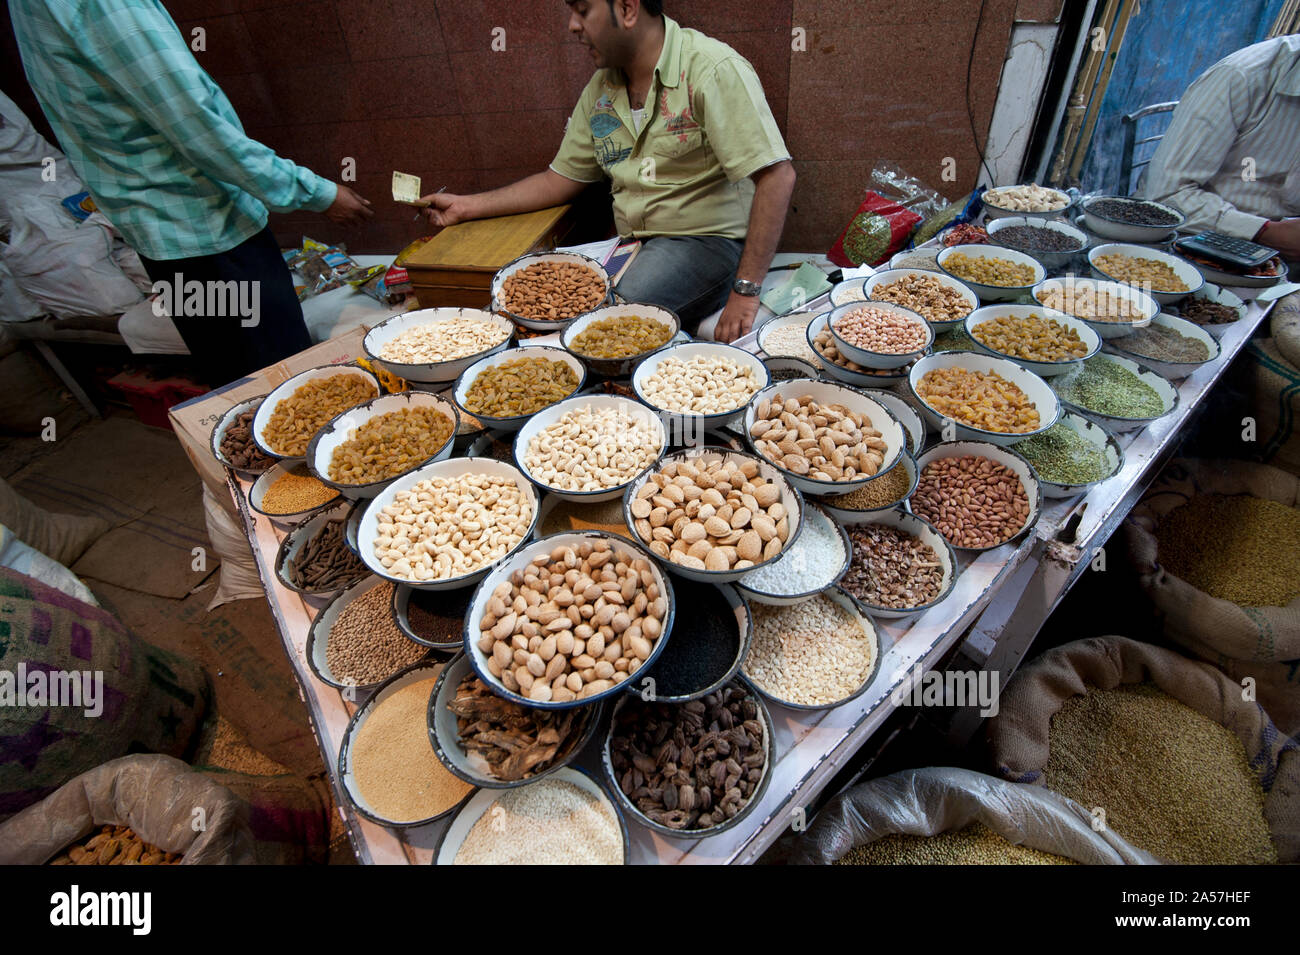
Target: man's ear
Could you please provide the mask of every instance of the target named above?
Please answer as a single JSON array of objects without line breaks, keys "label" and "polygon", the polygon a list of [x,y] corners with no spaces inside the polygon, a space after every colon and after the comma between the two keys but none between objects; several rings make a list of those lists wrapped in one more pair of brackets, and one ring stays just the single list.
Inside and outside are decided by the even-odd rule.
[{"label": "man's ear", "polygon": [[615,15],[619,25],[626,29],[633,29],[639,19],[641,11],[641,5],[640,0],[615,0]]}]

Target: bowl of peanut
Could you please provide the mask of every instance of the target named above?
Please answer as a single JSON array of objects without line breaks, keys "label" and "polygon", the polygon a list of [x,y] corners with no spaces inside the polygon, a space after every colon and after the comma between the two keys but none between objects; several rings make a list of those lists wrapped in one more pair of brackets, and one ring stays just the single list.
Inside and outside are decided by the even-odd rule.
[{"label": "bowl of peanut", "polygon": [[668,344],[682,330],[678,315],[665,307],[641,303],[631,303],[598,308],[574,320],[561,332],[561,345],[584,362],[594,373],[614,378],[625,377],[651,353]]},{"label": "bowl of peanut", "polygon": [[[632,387],[638,398],[661,415],[673,430],[697,434],[705,430],[719,429],[741,417],[754,394],[768,385],[771,376],[757,355],[731,345],[711,342],[687,342],[667,346],[647,357],[636,369],[632,378]],[[669,439],[675,441],[675,432]]]},{"label": "bowl of peanut", "polygon": [[1009,446],[1047,430],[1057,421],[1061,407],[1056,395],[1043,379],[1008,359],[967,352],[946,352],[929,356],[917,362],[909,376],[909,386],[930,426],[942,434],[944,440],[977,439],[1001,446]]},{"label": "bowl of peanut", "polygon": [[806,343],[820,362],[822,377],[859,388],[886,388],[905,381],[910,365],[905,365],[894,368],[872,369],[859,364],[840,352],[837,342],[829,327],[829,311],[812,317],[804,329]]},{"label": "bowl of peanut", "polygon": [[513,465],[485,457],[481,458],[452,458],[426,465],[395,480],[375,497],[362,516],[357,535],[359,556],[373,572],[386,579],[418,589],[447,590],[468,587],[483,579],[500,561],[520,548],[532,535],[537,520],[539,500],[532,482]]},{"label": "bowl of peanut", "polygon": [[666,456],[657,468],[630,484],[624,496],[624,517],[635,538],[672,572],[691,580],[712,583],[729,583],[779,557],[796,539],[802,527],[803,503],[801,495],[776,466],[751,454],[712,447],[695,447]]},{"label": "bowl of peanut", "polygon": [[972,311],[979,307],[979,299],[969,286],[945,273],[916,268],[892,268],[879,271],[865,281],[863,287],[868,299],[874,302],[891,302],[909,309],[921,315],[937,333],[957,326]]},{"label": "bowl of peanut", "polygon": [[538,486],[564,500],[599,503],[621,497],[628,485],[657,464],[667,449],[668,431],[660,417],[637,401],[614,395],[589,394],[573,397],[538,412],[521,428],[515,440],[514,457],[521,471]]},{"label": "bowl of peanut", "polygon": [[582,254],[565,252],[526,253],[503,267],[494,275],[491,285],[492,310],[529,329],[545,331],[560,331],[571,321],[607,303],[611,292],[610,278],[600,263]]},{"label": "bowl of peanut", "polygon": [[1094,277],[1137,287],[1161,304],[1172,304],[1201,289],[1205,283],[1203,275],[1192,263],[1178,256],[1141,245],[1122,243],[1108,243],[1093,247],[1087,255]]},{"label": "bowl of peanut", "polygon": [[940,252],[937,261],[943,272],[966,284],[984,301],[1011,301],[1027,293],[1046,277],[1046,269],[1038,260],[1024,252],[998,246],[962,244],[950,247]]},{"label": "bowl of peanut", "polygon": [[383,393],[376,376],[356,365],[342,364],[309,369],[291,377],[269,393],[258,408],[252,421],[252,437],[259,450],[273,457],[290,461],[301,461],[306,458],[310,442],[316,433],[337,415]]},{"label": "bowl of peanut", "polygon": [[403,474],[451,455],[459,414],[455,406],[445,398],[426,392],[404,392],[378,397],[338,415],[316,433],[308,447],[307,463],[313,475],[351,500],[372,498]]},{"label": "bowl of peanut", "polygon": [[1084,322],[1065,313],[1033,305],[993,305],[978,309],[967,317],[965,324],[967,333],[981,350],[996,357],[1006,358],[1042,377],[1048,377],[1066,372],[1097,352],[1101,346],[1101,337]]},{"label": "bowl of peanut", "polygon": [[756,454],[779,471],[802,493],[832,497],[846,494],[889,472],[903,459],[905,440],[902,425],[884,405],[865,392],[835,382],[796,380],[777,383],[759,392],[744,416],[745,433]]},{"label": "bowl of peanut", "polygon": [[1046,307],[1082,320],[1103,339],[1121,337],[1150,324],[1161,308],[1154,299],[1136,287],[1117,282],[1081,277],[1070,276],[1045,280],[1035,285],[1032,291],[1033,298]]},{"label": "bowl of peanut", "polygon": [[857,302],[835,307],[826,317],[837,351],[852,361],[868,369],[895,369],[911,363],[926,353],[933,341],[934,332],[924,318],[914,310],[889,302]]},{"label": "bowl of peanut", "polygon": [[464,371],[455,384],[452,395],[457,405],[488,428],[500,431],[516,431],[536,413],[578,392],[586,382],[586,368],[581,361],[563,349],[552,346],[530,345],[498,352],[479,360]]},{"label": "bowl of peanut", "polygon": [[466,653],[476,674],[493,692],[506,699],[539,709],[559,709],[587,705],[624,690],[623,683],[658,658],[670,635],[674,617],[673,585],[647,552],[627,539],[594,531],[553,535],[530,543],[497,564],[476,589],[466,615]]},{"label": "bowl of peanut", "polygon": [[469,365],[482,358],[506,348],[514,335],[514,327],[508,319],[480,309],[441,307],[406,312],[389,318],[370,330],[363,339],[363,348],[369,358],[391,373],[417,386],[437,385],[454,381]]}]

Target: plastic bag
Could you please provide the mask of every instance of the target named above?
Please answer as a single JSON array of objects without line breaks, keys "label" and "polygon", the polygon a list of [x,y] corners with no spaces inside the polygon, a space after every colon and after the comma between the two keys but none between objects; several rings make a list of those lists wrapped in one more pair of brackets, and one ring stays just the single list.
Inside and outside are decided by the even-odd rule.
[{"label": "plastic bag", "polygon": [[256,861],[254,840],[247,821],[247,807],[234,793],[176,759],[159,755],[137,755],[111,760],[76,777],[42,800],[0,824],[0,865],[40,865],[103,825],[129,825],[143,841],[164,850],[183,854],[182,865],[251,864]]},{"label": "plastic bag", "polygon": [[1075,802],[1043,789],[1012,783],[972,771],[954,768],[927,768],[896,773],[853,787],[830,801],[817,816],[806,833],[785,835],[764,860],[789,864],[831,864],[852,849],[892,834],[932,836],[980,822],[1010,842],[1089,864],[1155,864],[1159,861],[1111,832],[1094,832],[1089,814]]},{"label": "plastic bag", "polygon": [[96,213],[80,224],[74,223],[60,207],[39,196],[20,196],[8,205],[12,221],[9,242],[0,244],[0,255],[20,288],[47,311],[59,318],[90,317],[119,315],[145,298],[142,291],[122,270],[114,259],[115,243],[121,241],[104,217]]}]

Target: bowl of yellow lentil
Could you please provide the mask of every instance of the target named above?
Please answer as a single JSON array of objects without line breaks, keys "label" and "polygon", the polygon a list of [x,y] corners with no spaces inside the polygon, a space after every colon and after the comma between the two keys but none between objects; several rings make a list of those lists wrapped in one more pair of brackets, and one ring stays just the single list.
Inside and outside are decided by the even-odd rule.
[{"label": "bowl of yellow lentil", "polygon": [[1055,423],[1060,413],[1060,404],[1056,395],[1043,379],[1009,359],[967,352],[948,352],[928,356],[918,361],[909,374],[908,384],[928,423],[947,440],[983,440],[999,446],[1009,446],[1045,431]]},{"label": "bowl of yellow lentil", "polygon": [[372,498],[399,477],[415,469],[450,456],[459,422],[459,412],[447,398],[430,393],[416,391],[382,396],[338,415],[314,436],[308,450],[307,463],[314,477],[351,500]]},{"label": "bowl of yellow lentil", "polygon": [[609,377],[625,377],[652,352],[664,346],[682,330],[680,320],[673,310],[640,302],[598,308],[580,317],[567,326],[561,334],[561,345],[584,362],[592,372]]},{"label": "bowl of yellow lentil", "polygon": [[533,414],[581,391],[586,379],[586,368],[581,360],[563,349],[552,346],[536,345],[511,349],[483,358],[465,370],[454,385],[452,395],[458,407],[491,429],[517,432]]},{"label": "bowl of yellow lentil", "polygon": [[962,244],[950,247],[940,252],[937,261],[943,272],[968,286],[984,301],[1012,301],[1025,293],[1046,277],[1046,270],[1042,263],[1028,254],[1012,249],[987,245]]},{"label": "bowl of yellow lentil", "polygon": [[1161,304],[1171,304],[1201,289],[1206,281],[1199,270],[1190,262],[1180,257],[1146,246],[1122,243],[1108,243],[1093,247],[1088,254],[1088,260],[1095,277],[1132,286],[1140,289]]},{"label": "bowl of yellow lentil", "polygon": [[305,463],[300,461],[278,463],[256,479],[249,490],[248,501],[253,510],[280,525],[292,527],[304,522],[340,500],[340,493],[311,475]]},{"label": "bowl of yellow lentil", "polygon": [[966,332],[982,351],[994,356],[1008,359],[1040,376],[1045,377],[1063,373],[1097,352],[1101,346],[1101,337],[1084,322],[1064,313],[1040,306],[1024,305],[993,305],[976,310],[967,317],[965,324]]}]

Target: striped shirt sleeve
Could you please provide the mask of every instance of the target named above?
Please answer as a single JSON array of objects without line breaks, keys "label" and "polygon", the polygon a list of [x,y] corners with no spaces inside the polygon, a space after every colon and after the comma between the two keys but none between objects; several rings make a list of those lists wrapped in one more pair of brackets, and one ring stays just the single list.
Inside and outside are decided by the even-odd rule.
[{"label": "striped shirt sleeve", "polygon": [[1225,160],[1236,141],[1250,109],[1252,91],[1248,80],[1237,69],[1210,70],[1188,87],[1175,110],[1171,123],[1150,163],[1147,180],[1141,191],[1143,196],[1173,205],[1186,215],[1185,229],[1211,230],[1246,239],[1252,239],[1269,219],[1241,211],[1225,198],[1202,187],[1222,177]]},{"label": "striped shirt sleeve", "polygon": [[338,188],[333,183],[285,159],[245,134],[223,94],[197,62],[166,11],[106,0],[89,0],[82,8],[84,29],[79,34],[80,51],[89,65],[180,153],[206,175],[244,190],[278,213],[299,210],[323,211],[333,203]]}]

